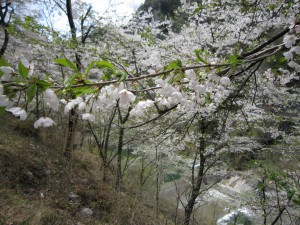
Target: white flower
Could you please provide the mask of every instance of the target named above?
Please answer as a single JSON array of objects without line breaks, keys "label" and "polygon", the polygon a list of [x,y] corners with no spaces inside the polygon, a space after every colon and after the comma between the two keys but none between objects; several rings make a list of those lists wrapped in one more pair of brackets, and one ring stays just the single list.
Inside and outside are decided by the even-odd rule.
[{"label": "white flower", "polygon": [[137,102],[139,103],[131,110],[130,114],[136,116],[141,116],[143,115],[146,108],[151,107],[154,105],[154,101],[148,100],[144,101]]},{"label": "white flower", "polygon": [[153,52],[150,56],[148,60],[145,62],[149,64],[148,65],[154,66],[154,67],[158,68],[162,66],[161,63],[161,57],[159,52]]},{"label": "white flower", "polygon": [[195,88],[195,92],[196,90],[199,94],[203,94],[206,93],[206,87],[203,85],[196,85]]},{"label": "white flower", "polygon": [[36,129],[40,127],[49,127],[56,124],[51,118],[47,117],[42,117],[38,119],[34,124],[34,128],[36,128]]},{"label": "white flower", "polygon": [[172,104],[177,104],[181,102],[182,100],[182,94],[180,92],[176,91],[172,93],[171,97],[168,98],[168,101]]},{"label": "white flower", "polygon": [[290,52],[284,52],[283,54],[287,61],[288,60],[289,61],[293,59],[293,55],[292,51],[288,51]]},{"label": "white flower", "polygon": [[2,107],[11,108],[13,103],[9,101],[10,100],[6,97],[8,96],[2,95],[0,95],[0,106]]},{"label": "white flower", "polygon": [[61,99],[60,102],[65,105],[67,105],[67,101],[65,99]]},{"label": "white flower", "polygon": [[78,97],[75,99],[70,100],[65,107],[64,112],[66,114],[77,105],[81,103],[82,101],[83,103],[83,99],[80,97]]},{"label": "white flower", "polygon": [[195,70],[186,70],[185,73],[186,77],[190,80],[196,80],[197,78],[197,76],[195,72],[193,71]]},{"label": "white flower", "polygon": [[70,100],[73,102],[74,102],[75,105],[77,105],[82,102],[83,102],[83,101],[82,97],[78,97],[75,99]]},{"label": "white flower", "polygon": [[289,66],[293,68],[298,72],[300,72],[300,65],[298,64],[294,61],[290,61],[288,64]]},{"label": "white flower", "polygon": [[150,74],[155,74],[157,72],[155,70],[149,69],[147,72]]},{"label": "white flower", "polygon": [[226,86],[231,84],[231,82],[229,78],[227,77],[223,77],[220,79],[220,83]]},{"label": "white flower", "polygon": [[84,113],[83,115],[82,113],[82,118],[83,120],[87,120],[93,122],[95,121],[95,116],[92,114],[88,113]]},{"label": "white flower", "polygon": [[0,83],[0,96],[3,95],[3,87]]},{"label": "white flower", "polygon": [[86,108],[86,103],[84,102],[82,102],[78,104],[78,110],[82,110]]},{"label": "white flower", "polygon": [[119,100],[120,105],[126,105],[133,102],[134,101],[136,97],[132,92],[128,91],[125,89],[121,90],[118,94],[119,98]]},{"label": "white flower", "polygon": [[5,66],[1,66],[3,67],[0,67],[0,69],[3,73],[7,74],[11,74],[15,72],[14,71],[13,68]]},{"label": "white flower", "polygon": [[0,70],[4,73],[2,77],[1,78],[2,80],[8,82],[12,80],[12,75],[14,72],[14,71],[11,67],[3,66],[1,68],[0,66]]},{"label": "white flower", "polygon": [[298,55],[300,55],[300,46],[296,46],[292,47],[290,51],[293,52],[294,52]]},{"label": "white flower", "polygon": [[294,45],[295,45],[297,39],[295,35],[285,35],[283,41],[285,45],[286,48],[290,48]]},{"label": "white flower", "polygon": [[125,89],[125,84],[122,82],[121,82],[118,87],[118,89],[119,91]]},{"label": "white flower", "polygon": [[75,103],[72,101],[70,101],[65,107],[64,112],[65,114],[69,113],[69,112],[73,107],[74,109]]},{"label": "white flower", "polygon": [[159,88],[158,93],[162,94],[160,95],[170,96],[172,95],[175,90],[176,92],[176,89],[172,86],[168,84],[164,85],[160,90]]},{"label": "white flower", "polygon": [[46,104],[52,109],[56,111],[58,111],[59,107],[59,103],[60,101],[54,91],[50,89],[48,89],[43,92],[43,99]]},{"label": "white flower", "polygon": [[160,79],[156,79],[155,82],[157,84],[157,88],[158,87],[164,88],[166,84],[165,81],[159,78]]},{"label": "white flower", "polygon": [[15,116],[18,117],[20,117],[21,120],[26,120],[28,116],[25,110],[20,108],[21,107],[13,107],[9,109],[6,110],[10,112]]}]

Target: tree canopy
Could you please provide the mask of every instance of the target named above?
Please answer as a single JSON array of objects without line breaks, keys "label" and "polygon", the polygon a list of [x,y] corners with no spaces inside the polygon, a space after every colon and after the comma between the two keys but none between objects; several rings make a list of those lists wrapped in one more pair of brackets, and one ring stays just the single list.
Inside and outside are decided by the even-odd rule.
[{"label": "tree canopy", "polygon": [[[203,187],[204,179],[216,162],[224,159],[225,154],[263,151],[275,142],[290,146],[289,153],[281,152],[285,156],[293,159],[299,146],[299,94],[300,54],[299,37],[300,31],[299,2],[295,0],[284,1],[278,0],[255,0],[229,1],[225,0],[189,1],[147,1],[138,9],[144,12],[137,12],[127,24],[118,25],[106,22],[94,12],[91,6],[79,2],[65,1],[31,1],[39,6],[48,5],[48,13],[53,16],[58,12],[64,14],[68,19],[70,31],[65,35],[44,22],[49,16],[22,11],[22,4],[30,4],[20,1],[1,1],[1,38],[2,44],[0,66],[0,113],[7,111],[23,120],[32,120],[34,128],[65,126],[68,122],[67,140],[65,156],[72,158],[73,146],[76,141],[75,134],[79,122],[89,127],[98,147],[100,156],[106,169],[113,163],[108,153],[111,148],[116,150],[116,187],[120,188],[127,163],[123,161],[122,154],[126,149],[132,148],[137,156],[146,154],[158,155],[157,151],[168,156],[171,161],[191,172],[187,177],[190,181],[190,188],[183,206],[185,214],[184,225],[191,224],[191,216],[198,198],[204,191]],[[293,215],[289,218],[283,216],[291,203],[299,204],[299,186],[280,187],[289,193],[285,202],[278,206],[278,214],[268,221],[266,212],[264,223],[273,224],[280,218],[296,225],[300,215]],[[177,18],[184,18],[179,29],[172,29],[178,22]],[[260,190],[265,193],[267,187],[263,185]],[[59,123],[61,114],[65,122]],[[291,173],[289,182],[293,183]]]}]

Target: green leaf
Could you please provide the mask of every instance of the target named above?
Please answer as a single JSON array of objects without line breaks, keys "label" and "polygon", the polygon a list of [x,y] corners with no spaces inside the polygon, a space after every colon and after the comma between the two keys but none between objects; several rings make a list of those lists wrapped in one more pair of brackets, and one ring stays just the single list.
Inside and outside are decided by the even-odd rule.
[{"label": "green leaf", "polygon": [[6,60],[4,56],[1,56],[0,59],[0,67],[3,66],[10,66],[10,65]]},{"label": "green leaf", "polygon": [[36,86],[37,84],[37,87],[43,91],[44,91],[50,87],[51,85],[52,84],[44,80],[38,80]]},{"label": "green leaf", "polygon": [[109,68],[104,68],[103,71],[104,76],[99,79],[102,80],[106,80],[110,81],[112,78],[112,74],[113,74],[117,73],[113,70]]},{"label": "green leaf", "polygon": [[105,68],[106,68],[110,69],[114,74],[115,70],[114,72],[114,68],[113,64],[112,64],[107,61],[95,61],[91,62],[88,66],[84,75],[87,76],[91,69],[95,66],[100,69]]},{"label": "green leaf", "polygon": [[297,196],[297,197],[293,199],[293,201],[296,205],[300,206],[300,195]]},{"label": "green leaf", "polygon": [[294,196],[296,192],[296,191],[292,189],[288,189],[290,190],[287,190],[287,196],[288,200],[291,200]]},{"label": "green leaf", "polygon": [[26,67],[21,63],[23,62],[19,62],[18,67],[19,72],[21,76],[25,79],[28,77],[29,70],[30,69]]},{"label": "green leaf", "polygon": [[200,50],[194,50],[194,51],[196,55],[197,59],[198,62],[202,62],[206,64],[208,64],[206,60],[205,60],[200,56],[200,52],[201,53],[203,52]]},{"label": "green leaf", "polygon": [[[1,56],[0,59],[0,67],[5,66],[10,66],[10,65],[6,60],[4,56]],[[0,69],[0,79],[4,73],[4,71],[3,73]]]},{"label": "green leaf", "polygon": [[205,97],[205,101],[208,105],[209,104],[212,102],[211,96],[211,93],[209,92],[207,92],[207,96]]},{"label": "green leaf", "polygon": [[120,83],[125,80],[126,80],[127,76],[128,75],[124,72],[119,72],[117,75],[118,78],[119,76],[118,82]]},{"label": "green leaf", "polygon": [[174,70],[181,69],[183,67],[182,62],[178,59],[176,60],[175,60],[171,62],[166,66],[164,67],[164,71],[170,70]]},{"label": "green leaf", "polygon": [[264,191],[262,190],[266,189],[267,186],[264,182],[260,181],[259,181],[257,185],[257,187],[259,191]]},{"label": "green leaf", "polygon": [[29,85],[29,86],[26,93],[27,94],[28,102],[31,102],[33,99],[37,91],[37,87],[36,84],[33,84]]},{"label": "green leaf", "polygon": [[81,75],[78,73],[76,73],[68,79],[66,79],[65,84],[66,85],[70,85],[74,84],[75,79],[79,77]]},{"label": "green leaf", "polygon": [[235,54],[231,56],[230,56],[227,61],[230,65],[231,68],[234,69],[236,68],[238,64],[242,64],[243,62],[243,60],[239,59],[239,55]]},{"label": "green leaf", "polygon": [[5,112],[5,107],[0,107],[0,116],[2,116]]},{"label": "green leaf", "polygon": [[78,71],[77,67],[75,63],[66,58],[59,58],[61,59],[56,59],[53,61],[59,64],[67,67],[72,69],[77,72],[78,72]]},{"label": "green leaf", "polygon": [[84,94],[91,94],[95,92],[95,91],[94,87],[88,86],[84,86],[82,87],[78,87],[74,89],[74,92],[76,96],[80,96]]}]

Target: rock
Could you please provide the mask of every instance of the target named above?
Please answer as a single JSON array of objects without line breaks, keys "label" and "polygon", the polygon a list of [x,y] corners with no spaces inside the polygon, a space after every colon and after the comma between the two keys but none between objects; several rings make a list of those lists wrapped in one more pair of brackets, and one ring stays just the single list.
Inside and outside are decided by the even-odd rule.
[{"label": "rock", "polygon": [[217,225],[237,224],[248,225],[253,225],[252,218],[254,215],[251,211],[245,208],[241,208],[226,215],[221,218],[217,221]]},{"label": "rock", "polygon": [[25,174],[27,179],[29,180],[33,179],[33,173],[31,171],[27,171],[26,174]]},{"label": "rock", "polygon": [[85,217],[89,217],[93,215],[93,210],[89,208],[83,208],[81,211],[81,212]]},{"label": "rock", "polygon": [[78,199],[80,197],[72,192],[68,195],[69,200],[74,201]]}]

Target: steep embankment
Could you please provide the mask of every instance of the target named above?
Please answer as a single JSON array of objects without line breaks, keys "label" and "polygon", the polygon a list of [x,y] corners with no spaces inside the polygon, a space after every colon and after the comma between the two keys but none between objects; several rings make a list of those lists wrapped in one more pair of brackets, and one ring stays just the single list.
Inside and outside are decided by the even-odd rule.
[{"label": "steep embankment", "polygon": [[55,128],[42,132],[38,132],[32,128],[32,123],[21,122],[10,115],[5,115],[0,118],[0,225],[5,224],[23,225],[27,224],[32,225],[63,225],[72,224],[91,225],[95,224],[99,225],[104,224],[141,224],[160,224],[160,222],[150,218],[155,218],[155,210],[145,205],[141,200],[127,192],[120,194],[117,193],[112,185],[101,182],[101,170],[98,156],[82,149],[75,152],[74,159],[70,161],[62,158],[63,134]]}]

